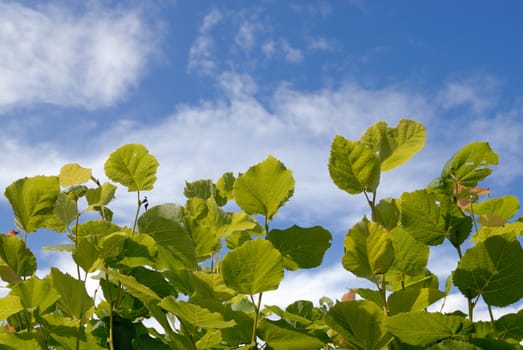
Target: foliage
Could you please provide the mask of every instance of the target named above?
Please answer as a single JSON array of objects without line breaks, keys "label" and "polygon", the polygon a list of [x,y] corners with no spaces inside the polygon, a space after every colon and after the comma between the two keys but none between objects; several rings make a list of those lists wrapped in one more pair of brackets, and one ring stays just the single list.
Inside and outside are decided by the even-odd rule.
[{"label": "foliage", "polygon": [[[118,186],[110,182],[101,183],[89,169],[76,164],[65,164],[57,176],[37,176],[14,181],[4,192],[13,209],[15,224],[22,233],[19,238],[14,230],[0,237],[0,277],[8,285],[9,293],[0,300],[0,349],[237,349],[518,349],[523,338],[523,313],[508,314],[496,320],[492,315],[492,307],[509,305],[523,299],[523,251],[518,238],[523,230],[523,222],[514,219],[520,205],[515,196],[479,200],[488,190],[477,185],[493,172],[490,166],[498,163],[497,155],[486,142],[469,143],[446,163],[440,176],[426,188],[378,201],[381,173],[399,167],[424,147],[425,126],[411,120],[401,120],[395,128],[382,121],[370,127],[359,140],[348,140],[339,135],[333,139],[328,168],[334,184],[351,195],[363,194],[371,213],[349,229],[344,241],[343,267],[350,272],[375,284],[377,289],[356,289],[336,303],[323,297],[319,305],[300,299],[285,308],[262,305],[264,292],[278,289],[286,271],[320,267],[326,250],[331,246],[332,234],[322,226],[302,227],[295,223],[287,228],[271,228],[271,221],[294,193],[295,182],[291,171],[273,155],[239,174],[226,173],[215,181],[207,179],[186,183],[184,204],[162,204],[149,208],[144,192],[153,189],[159,162],[143,145],[129,144],[116,149],[105,163],[105,176],[137,195],[137,207],[131,227],[112,222],[113,213],[109,208]],[[76,264],[76,277],[52,267],[47,277],[36,277],[37,261],[26,242],[43,228],[66,233],[70,244],[46,248],[69,252]],[[443,292],[439,289],[439,280],[428,268],[430,249],[447,241],[460,259]],[[426,311],[429,306],[447,296],[454,285],[468,299],[468,314],[457,311],[451,314]],[[474,310],[481,298],[488,305],[491,322],[474,321]],[[85,286],[89,274],[99,282],[95,296]],[[155,320],[162,330],[145,326],[149,319]],[[96,212],[99,218],[86,214]]]}]

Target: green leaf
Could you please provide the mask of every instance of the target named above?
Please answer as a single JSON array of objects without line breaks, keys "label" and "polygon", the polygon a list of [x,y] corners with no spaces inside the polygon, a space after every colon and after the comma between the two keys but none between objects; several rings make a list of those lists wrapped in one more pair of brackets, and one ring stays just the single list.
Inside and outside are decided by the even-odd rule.
[{"label": "green leaf", "polygon": [[484,348],[480,348],[470,343],[464,341],[451,339],[446,339],[428,348],[430,350],[477,350],[486,349]]},{"label": "green leaf", "polygon": [[140,216],[138,223],[139,231],[151,235],[157,243],[159,254],[163,257],[158,260],[165,262],[171,268],[194,268],[196,265],[196,259],[195,246],[188,230],[188,224],[185,219],[184,214],[184,208],[174,204],[165,204],[153,207]]},{"label": "green leaf", "polygon": [[522,235],[523,233],[523,222],[519,221],[515,221],[517,222],[507,223],[500,227],[495,227],[483,226],[471,237],[471,241],[476,243],[481,242],[492,236],[503,236],[510,240]]},{"label": "green leaf", "polygon": [[53,211],[55,202],[60,191],[58,176],[36,176],[29,178],[25,178],[18,180],[7,187],[5,191],[5,195],[11,204],[15,217],[16,225],[28,233],[36,231],[39,228],[53,228],[53,220],[55,220]]},{"label": "green leaf", "polygon": [[397,291],[391,294],[388,298],[388,303],[390,314],[393,315],[403,312],[420,311],[426,308],[445,296],[446,294],[434,288],[425,288],[409,287]]},{"label": "green leaf", "polygon": [[37,264],[36,259],[32,252],[27,248],[25,243],[21,238],[15,237],[8,237],[4,235],[0,235],[0,277],[5,281],[11,283],[20,281],[20,278],[30,276],[36,272]]},{"label": "green leaf", "polygon": [[465,320],[458,316],[454,316],[444,315],[440,313],[431,313],[423,311],[400,313],[390,317],[385,320],[385,325],[386,329],[404,343],[417,346],[426,346],[448,338],[451,338],[458,335],[465,335],[469,333],[472,327],[464,327]]},{"label": "green leaf", "polygon": [[520,343],[523,338],[523,309],[514,314],[507,314],[495,321],[495,326],[497,333],[501,339],[513,339]]},{"label": "green leaf", "polygon": [[96,208],[105,206],[113,200],[117,187],[111,183],[105,182],[100,186],[96,188],[88,189],[86,193],[86,197],[88,205],[87,210],[92,210]]},{"label": "green leaf", "polygon": [[493,151],[488,143],[484,142],[475,142],[467,145],[455,154],[453,156],[447,163],[444,168],[442,174],[442,179],[451,179],[456,183],[469,188],[476,187],[479,181],[483,180],[493,171],[487,166],[492,165],[497,165],[499,160],[497,154]]},{"label": "green leaf", "polygon": [[361,138],[360,142],[373,149],[379,155],[382,171],[387,171],[397,167],[407,161],[418,152],[422,149],[425,143],[426,135],[425,127],[421,124],[413,120],[401,119],[395,128],[388,127],[386,123],[382,121],[377,123],[369,128]]},{"label": "green leaf", "polygon": [[400,211],[396,200],[391,198],[386,198],[388,199],[383,199],[376,205],[375,210],[375,221],[380,224],[387,229],[391,230],[397,226],[399,222],[400,218]]},{"label": "green leaf", "polygon": [[339,135],[334,138],[331,149],[328,168],[331,178],[338,188],[352,194],[358,194],[364,191],[369,192],[375,192],[379,183],[380,177],[380,160],[373,150],[358,142],[350,141]]},{"label": "green leaf", "polygon": [[442,243],[447,236],[454,246],[458,246],[462,244],[470,233],[472,228],[472,221],[470,217],[464,215],[459,208],[448,196],[424,190],[420,190],[410,193],[404,193],[401,197],[401,223],[405,230],[416,239],[428,245],[438,245]]},{"label": "green leaf", "polygon": [[382,310],[374,303],[370,301],[358,300],[357,301],[339,302],[333,307],[329,311],[325,316],[325,323],[340,334],[351,347],[358,350],[377,350],[381,349],[389,343],[392,339],[382,325],[385,320],[385,316]]},{"label": "green leaf", "polygon": [[113,279],[120,281],[122,285],[126,287],[130,294],[139,299],[148,303],[160,301],[161,299],[154,291],[147,286],[137,281],[135,277],[131,276],[125,275],[114,270],[104,268],[103,270]]},{"label": "green leaf", "polygon": [[25,309],[21,302],[19,297],[16,295],[8,295],[0,299],[0,320],[6,320],[10,316],[15,314]]},{"label": "green leaf", "polygon": [[258,329],[259,337],[265,341],[269,345],[271,349],[278,350],[293,350],[316,349],[320,349],[324,345],[323,341],[304,332],[301,332],[296,329],[291,327],[286,321],[281,320],[277,321],[273,321],[266,319],[262,319]]},{"label": "green leaf", "polygon": [[210,198],[206,200],[196,197],[187,201],[186,210],[186,216],[190,225],[190,232],[195,245],[195,249],[196,255],[199,260],[205,260],[218,251],[220,247],[219,231],[231,218],[219,208],[214,199]]},{"label": "green leaf", "polygon": [[153,186],[156,181],[156,172],[159,164],[155,157],[149,153],[146,147],[140,144],[127,144],[119,148],[112,153],[106,161],[104,166],[105,172],[108,178],[127,187],[129,192],[152,190]]},{"label": "green leaf", "polygon": [[494,236],[483,241],[466,251],[459,263],[453,277],[453,282],[466,297],[473,298],[481,294],[487,304],[497,306],[507,306],[523,298],[523,266],[521,263],[523,260],[523,250],[520,244],[517,240],[508,240],[501,236]]},{"label": "green leaf", "polygon": [[18,296],[23,307],[27,311],[32,312],[38,307],[40,316],[48,312],[51,308],[60,298],[60,296],[55,288],[54,289],[48,279],[41,280],[34,276],[13,286],[10,294]]},{"label": "green leaf", "polygon": [[219,206],[223,206],[227,202],[226,198],[222,197],[212,180],[196,180],[198,181],[188,182],[185,183],[184,194],[188,199],[195,198],[199,198],[205,200],[213,198]]},{"label": "green leaf", "polygon": [[479,203],[476,205],[474,205],[474,214],[478,215],[489,214],[495,214],[506,220],[510,219],[517,213],[520,208],[519,201],[517,197],[512,195],[509,195],[498,198],[491,198]]},{"label": "green leaf", "polygon": [[68,274],[63,273],[53,266],[50,273],[52,283],[52,287],[54,287],[60,296],[57,303],[60,309],[67,315],[73,317],[71,318],[82,320],[82,322],[89,318],[88,312],[94,305],[94,303],[87,293],[83,282],[75,279]]},{"label": "green leaf", "polygon": [[76,203],[73,199],[70,198],[67,194],[63,193],[59,193],[53,211],[57,218],[63,225],[65,230],[73,220],[75,220],[78,214]]},{"label": "green leaf", "polygon": [[275,215],[277,211],[293,194],[295,182],[291,171],[286,168],[282,162],[270,155],[266,160],[251,167],[235,181],[233,188],[235,201],[242,210],[249,214],[260,214],[270,219]]},{"label": "green leaf", "polygon": [[316,226],[309,228],[303,228],[295,225],[285,230],[271,230],[267,237],[280,252],[283,257],[283,262],[286,269],[295,270],[302,268],[313,268],[319,266],[327,249],[331,246],[332,235],[325,229],[320,226]]},{"label": "green leaf", "polygon": [[258,239],[252,241],[248,241],[241,246],[227,253],[222,262],[221,271],[226,285],[240,293],[253,295],[254,294],[277,289],[283,277],[283,259],[280,253],[269,241]]},{"label": "green leaf", "polygon": [[122,231],[122,228],[115,224],[114,223],[102,220],[90,220],[78,225],[78,230],[74,230],[78,237],[90,237],[96,241],[114,232]]},{"label": "green leaf", "polygon": [[429,247],[423,243],[415,239],[402,228],[398,227],[390,232],[394,251],[394,265],[396,269],[409,276],[417,276],[424,273],[428,262],[429,252]]},{"label": "green leaf", "polygon": [[212,299],[220,301],[225,301],[230,300],[237,293],[232,289],[226,286],[221,274],[211,273],[207,273],[200,271],[193,271],[191,275],[191,283],[196,291],[199,295],[205,298]]},{"label": "green leaf", "polygon": [[73,163],[75,164],[67,164],[62,167],[60,171],[59,178],[60,185],[63,187],[68,187],[76,185],[82,184],[90,180],[92,175],[92,170],[88,168],[82,168],[79,164]]},{"label": "green leaf", "polygon": [[72,255],[74,260],[85,272],[89,273],[98,270],[103,262],[100,258],[100,254],[99,250],[97,246],[92,239],[88,238],[78,238],[78,243]]},{"label": "green leaf", "polygon": [[204,329],[218,329],[232,327],[237,323],[233,320],[227,321],[224,320],[222,315],[216,312],[212,312],[207,309],[200,307],[200,306],[184,302],[179,302],[171,297],[166,297],[157,305],[175,315],[186,323],[194,327],[200,327]]},{"label": "green leaf", "polygon": [[228,200],[232,200],[234,197],[233,189],[235,180],[236,180],[232,172],[227,172],[222,175],[218,180],[216,184],[216,188],[222,197],[227,199]]},{"label": "green leaf", "polygon": [[344,245],[344,254],[342,261],[344,268],[353,273],[357,276],[373,280],[375,275],[387,272],[393,262],[394,254],[390,233],[380,225],[374,222],[370,222],[365,218],[351,228],[345,238]]}]

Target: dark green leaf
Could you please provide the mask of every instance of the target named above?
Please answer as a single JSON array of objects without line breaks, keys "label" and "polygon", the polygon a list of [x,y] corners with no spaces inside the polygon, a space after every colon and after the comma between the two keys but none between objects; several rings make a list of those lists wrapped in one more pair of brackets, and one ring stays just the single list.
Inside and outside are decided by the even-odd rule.
[{"label": "dark green leaf", "polygon": [[36,271],[37,265],[36,259],[32,252],[26,246],[26,245],[22,239],[17,237],[8,237],[4,235],[0,235],[0,276],[4,281],[12,283],[20,281],[20,278],[30,276]]},{"label": "dark green leaf", "polygon": [[523,250],[518,240],[508,240],[501,236],[494,236],[486,240],[467,250],[459,263],[457,270],[454,272],[453,281],[463,294],[469,298],[473,298],[481,294],[488,305],[502,306],[507,306],[523,298],[523,266],[521,263],[523,260]]},{"label": "dark green leaf", "polygon": [[319,266],[323,259],[324,254],[331,244],[332,236],[329,232],[320,226],[316,226],[309,228],[303,228],[295,225],[285,230],[271,230],[266,238],[281,252],[285,268],[292,270],[296,270],[302,268],[313,268]]},{"label": "dark green leaf", "polygon": [[323,341],[304,332],[300,332],[290,327],[288,323],[284,321],[273,321],[266,319],[262,319],[259,326],[258,330],[260,338],[264,340],[269,345],[271,349],[278,350],[295,350],[320,349],[323,345]]}]

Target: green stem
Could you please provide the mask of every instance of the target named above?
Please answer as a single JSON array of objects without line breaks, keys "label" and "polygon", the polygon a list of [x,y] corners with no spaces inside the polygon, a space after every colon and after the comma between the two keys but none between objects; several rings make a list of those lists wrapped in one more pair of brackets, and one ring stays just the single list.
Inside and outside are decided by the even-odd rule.
[{"label": "green stem", "polygon": [[379,289],[380,289],[382,300],[383,298],[383,305],[385,315],[388,315],[389,313],[387,300],[386,295],[386,285],[385,274],[381,274],[381,285]]},{"label": "green stem", "polygon": [[376,192],[373,192],[373,196],[372,201],[370,198],[367,191],[364,190],[363,192],[368,204],[371,209],[371,218],[374,223],[376,220],[376,213],[375,206],[376,196]]},{"label": "green stem", "polygon": [[[74,238],[75,250],[76,252],[78,249],[78,237],[79,219],[78,204],[78,200],[75,200],[76,219],[75,224]],[[80,267],[77,262],[76,265],[76,267],[78,280],[81,280],[81,276]]]},{"label": "green stem", "polygon": [[257,337],[256,336],[256,332],[259,320],[261,304],[262,296],[263,293],[259,293],[258,298],[258,300],[257,305],[254,301],[254,299],[252,295],[250,295],[251,300],[254,305],[255,309],[255,320],[253,326],[252,336],[251,339],[251,343],[254,349],[257,349],[257,345],[256,341]]},{"label": "green stem", "polygon": [[114,350],[113,337],[113,320],[114,316],[113,311],[114,303],[112,298],[111,287],[108,277],[107,272],[105,278],[108,293],[109,311],[109,332],[107,341],[109,346],[109,350]]},{"label": "green stem", "polygon": [[140,207],[141,209],[142,202],[140,198],[140,192],[138,189],[137,193],[137,197],[138,199],[137,204],[137,208],[136,212],[132,229],[132,235],[134,235],[136,229],[138,217],[139,217]]},{"label": "green stem", "polygon": [[492,310],[491,305],[487,303],[488,310],[492,327],[493,333],[495,338],[498,339],[498,336],[497,331],[495,325],[495,321]]}]

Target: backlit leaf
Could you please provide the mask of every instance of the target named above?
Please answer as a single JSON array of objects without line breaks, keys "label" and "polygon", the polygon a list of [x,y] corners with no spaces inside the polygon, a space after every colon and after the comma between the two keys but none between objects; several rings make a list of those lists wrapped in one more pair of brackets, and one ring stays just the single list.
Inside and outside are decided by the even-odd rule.
[{"label": "backlit leaf", "polygon": [[196,266],[196,256],[194,243],[190,235],[187,222],[184,215],[184,208],[178,205],[172,204],[165,204],[153,207],[140,216],[138,222],[139,232],[151,235],[157,243],[159,253],[163,258],[159,260],[164,262],[171,268],[183,268],[185,267],[192,268]]},{"label": "backlit leaf", "polygon": [[394,265],[396,269],[409,276],[417,276],[424,273],[428,262],[429,252],[429,247],[423,243],[415,239],[402,228],[398,227],[390,232],[394,251]]},{"label": "backlit leaf", "polygon": [[269,241],[257,239],[245,243],[239,247],[227,253],[222,262],[221,271],[226,285],[240,293],[253,295],[254,294],[277,289],[283,277],[283,259],[280,253]]},{"label": "backlit leaf", "polygon": [[68,187],[76,185],[82,184],[90,180],[92,175],[92,170],[88,168],[82,168],[79,164],[73,163],[75,164],[67,164],[62,167],[60,171],[59,177],[60,185],[63,187]]},{"label": "backlit leaf", "polygon": [[380,159],[382,171],[387,171],[397,167],[405,162],[422,149],[425,143],[426,134],[425,127],[420,123],[413,120],[401,119],[396,128],[388,127],[386,123],[382,121],[377,123],[369,128],[361,138],[360,142],[376,151]]},{"label": "backlit leaf", "polygon": [[325,323],[340,334],[348,343],[353,349],[362,350],[377,350],[381,349],[393,339],[383,327],[385,316],[383,312],[374,302],[361,300],[355,301],[339,302],[329,310],[325,317]]},{"label": "backlit leaf", "polygon": [[70,223],[75,220],[78,214],[77,207],[75,201],[67,195],[63,193],[59,193],[53,211],[55,215],[58,219],[64,226],[64,231]]},{"label": "backlit leaf", "polygon": [[72,277],[68,274],[62,272],[55,267],[51,267],[51,271],[50,274],[52,283],[52,287],[54,287],[60,296],[57,302],[60,309],[67,315],[75,319],[78,319],[84,321],[89,318],[88,312],[94,305],[94,303],[87,293],[83,282]]},{"label": "backlit leaf", "polygon": [[385,325],[386,329],[404,343],[419,346],[426,346],[448,338],[454,337],[459,334],[466,334],[471,331],[470,327],[464,327],[465,320],[458,316],[444,315],[440,313],[431,313],[423,311],[400,313],[390,317],[385,320]]},{"label": "backlit leaf", "polygon": [[25,309],[21,302],[19,297],[16,295],[8,295],[0,298],[0,320],[6,320],[10,316],[15,314]]},{"label": "backlit leaf", "polygon": [[86,197],[88,205],[88,210],[92,210],[98,207],[106,206],[110,202],[113,200],[117,187],[110,183],[106,182],[99,187],[88,189],[86,193]]},{"label": "backlit leaf", "polygon": [[39,309],[39,314],[42,315],[49,311],[54,304],[61,298],[56,289],[54,289],[48,279],[42,280],[34,276],[24,281],[13,286],[10,294],[18,296],[25,310],[32,312],[37,308]]},{"label": "backlit leaf", "polygon": [[53,211],[55,202],[60,191],[58,176],[36,176],[29,178],[25,178],[18,180],[7,187],[5,191],[5,195],[11,204],[15,217],[15,224],[26,232],[33,232],[40,228],[53,228],[53,221],[55,219]]},{"label": "backlit leaf", "polygon": [[517,197],[512,195],[508,195],[498,198],[490,198],[474,206],[474,214],[480,215],[487,214],[495,214],[500,217],[506,220],[510,219],[517,213],[520,208],[519,201]]},{"label": "backlit leaf", "polygon": [[224,320],[222,315],[216,312],[212,312],[209,310],[196,305],[184,302],[180,302],[171,297],[166,297],[157,305],[175,315],[183,321],[195,327],[200,327],[204,329],[218,329],[232,327],[237,323],[233,320],[227,321]]},{"label": "backlit leaf", "polygon": [[104,166],[105,172],[108,178],[127,187],[129,192],[149,190],[153,190],[153,186],[156,181],[156,172],[159,164],[155,157],[141,144],[127,144],[119,148],[112,153],[106,161]]},{"label": "backlit leaf", "polygon": [[358,194],[364,191],[371,192],[375,192],[380,180],[380,160],[373,150],[358,142],[350,141],[339,135],[334,138],[331,149],[328,168],[331,178],[338,188],[352,194]]},{"label": "backlit leaf", "polygon": [[402,312],[419,311],[423,310],[445,296],[446,294],[434,288],[424,288],[410,287],[396,291],[388,297],[388,303],[390,314],[393,315]]},{"label": "backlit leaf", "polygon": [[380,225],[374,222],[369,222],[366,218],[351,228],[345,238],[344,245],[344,255],[342,259],[343,266],[357,276],[373,280],[375,275],[387,272],[393,262],[394,254],[390,233]]},{"label": "backlit leaf", "polygon": [[450,159],[445,166],[442,173],[442,179],[451,179],[456,183],[469,188],[473,188],[477,186],[478,182],[486,178],[492,171],[489,167],[489,165],[497,165],[499,160],[498,155],[493,151],[488,143],[484,142],[474,142],[465,146]]},{"label": "backlit leaf", "polygon": [[26,245],[22,239],[18,237],[8,237],[4,235],[0,235],[0,277],[7,282],[18,282],[21,277],[27,277],[36,272],[37,264],[36,259],[31,250],[26,247]]},{"label": "backlit leaf", "polygon": [[295,182],[291,171],[286,168],[282,162],[270,155],[266,160],[249,168],[246,173],[240,175],[234,183],[233,189],[234,193],[234,199],[240,208],[249,214],[260,214],[270,219],[275,215],[277,211],[293,195]]},{"label": "backlit leaf", "polygon": [[274,321],[266,319],[262,319],[258,330],[260,338],[264,340],[269,345],[271,349],[278,350],[296,350],[317,349],[321,349],[323,345],[323,341],[304,332],[301,332],[296,329],[291,327],[287,322],[282,320]]},{"label": "backlit leaf", "polygon": [[467,298],[473,298],[481,294],[487,304],[497,306],[507,306],[523,298],[523,266],[521,263],[523,260],[523,250],[518,240],[508,240],[501,236],[493,236],[467,250],[460,261],[456,270],[453,276],[453,282]]},{"label": "backlit leaf", "polygon": [[303,228],[295,225],[285,230],[271,230],[266,238],[282,253],[285,269],[294,270],[301,268],[313,268],[319,266],[323,259],[324,254],[331,244],[332,236],[329,232],[320,226],[316,226],[309,228]]}]

